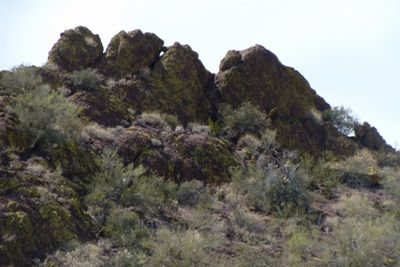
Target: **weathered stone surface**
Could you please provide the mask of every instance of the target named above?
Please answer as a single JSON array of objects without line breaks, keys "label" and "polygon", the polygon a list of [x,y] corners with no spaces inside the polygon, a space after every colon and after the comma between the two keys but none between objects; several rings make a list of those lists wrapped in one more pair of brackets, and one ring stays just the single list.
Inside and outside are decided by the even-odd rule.
[{"label": "weathered stone surface", "polygon": [[42,257],[65,242],[73,240],[87,240],[94,237],[91,231],[92,225],[91,218],[86,214],[77,194],[73,189],[73,185],[65,178],[54,172],[49,171],[45,160],[41,158],[32,158],[26,161],[13,160],[7,170],[2,172],[0,182],[0,266],[29,266],[33,264],[30,260],[36,257]]},{"label": "weathered stone surface", "polygon": [[155,63],[163,49],[164,42],[154,34],[150,33],[143,33],[139,30],[135,30],[127,33],[122,31],[113,37],[107,48],[105,55],[105,70],[107,74],[121,76],[137,73],[146,68],[150,67]]},{"label": "weathered stone surface", "polygon": [[228,143],[220,139],[214,138],[204,134],[184,132],[186,133],[173,134],[166,143],[163,151],[167,154],[174,164],[174,170],[176,179],[180,182],[194,179],[203,181],[206,183],[214,183],[219,184],[230,181],[229,168],[235,165],[236,161],[233,156],[233,152]]},{"label": "weathered stone surface", "polygon": [[151,171],[170,179],[180,182],[196,179],[209,183],[221,183],[230,181],[229,168],[235,165],[236,161],[233,155],[232,148],[228,142],[203,134],[195,133],[188,131],[179,132],[167,131],[151,127],[141,126],[136,125],[131,127],[119,130],[105,129],[100,127],[95,131],[91,131],[85,142],[87,146],[92,147],[97,150],[110,145],[117,148],[119,155],[123,157],[125,163],[133,163],[137,164],[141,163]]},{"label": "weathered stone surface", "polygon": [[213,78],[212,74],[207,71],[199,59],[198,54],[191,49],[188,45],[182,45],[176,42],[173,46],[169,47],[161,59],[156,64],[150,78],[151,95],[149,102],[153,107],[153,109],[176,115],[185,124],[192,121],[206,122],[212,113],[212,105],[209,99],[213,93],[212,82]]},{"label": "weathered stone surface", "polygon": [[362,145],[368,148],[373,150],[377,150],[386,149],[393,150],[393,148],[387,144],[383,137],[381,136],[376,128],[371,126],[368,122],[365,122],[361,125],[356,125],[355,130],[355,139]]},{"label": "weathered stone surface", "polygon": [[74,28],[61,33],[60,38],[54,45],[49,53],[48,62],[54,64],[67,71],[78,70],[89,67],[93,67],[100,61],[103,54],[103,47],[99,36],[94,34],[88,29],[82,26]]},{"label": "weathered stone surface", "polygon": [[229,51],[226,56],[221,62],[220,70],[216,77],[215,82],[222,95],[222,101],[236,107],[245,102],[250,102],[258,106],[267,114],[271,112],[272,126],[278,130],[278,140],[285,148],[298,149],[309,152],[319,152],[327,149],[335,149],[336,144],[332,138],[328,141],[328,137],[336,134],[331,132],[336,130],[328,127],[316,116],[310,116],[311,113],[316,114],[330,107],[323,98],[317,95],[303,76],[292,68],[282,65],[275,55],[260,45],[257,45],[242,51]]}]

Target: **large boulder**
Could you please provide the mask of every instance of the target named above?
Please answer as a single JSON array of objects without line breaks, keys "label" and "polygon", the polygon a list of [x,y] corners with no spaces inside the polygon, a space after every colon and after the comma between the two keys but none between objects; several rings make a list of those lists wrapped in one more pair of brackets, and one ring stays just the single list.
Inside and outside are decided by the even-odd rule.
[{"label": "large boulder", "polygon": [[334,128],[326,126],[321,116],[321,112],[330,108],[323,98],[317,95],[303,76],[293,68],[284,66],[274,54],[259,44],[242,51],[229,51],[221,62],[219,72],[216,76],[215,83],[221,94],[223,102],[227,103],[234,107],[238,107],[244,102],[250,102],[271,116],[272,126],[278,130],[278,141],[285,147],[291,149],[299,149],[310,153],[322,152],[326,149],[336,149],[337,143],[335,138],[329,138],[337,135]]},{"label": "large boulder", "polygon": [[381,136],[376,128],[371,126],[368,122],[365,122],[361,125],[356,125],[355,130],[355,139],[362,145],[370,149],[375,150],[383,150],[381,149],[395,150],[390,146],[388,145],[382,136]]},{"label": "large boulder", "polygon": [[149,97],[153,109],[176,115],[185,124],[192,121],[205,122],[209,119],[213,112],[213,108],[209,99],[213,93],[213,75],[207,71],[199,59],[198,54],[191,49],[188,45],[182,45],[176,42],[173,46],[169,47],[161,59],[155,65],[150,78],[151,95]]},{"label": "large boulder", "polygon": [[113,37],[107,48],[105,55],[105,72],[109,75],[124,76],[130,74],[135,74],[151,66],[155,63],[163,49],[164,41],[152,33],[143,33],[139,30],[135,30],[127,33],[123,30]]},{"label": "large boulder", "polygon": [[68,30],[61,33],[60,38],[54,45],[49,53],[48,62],[59,66],[61,69],[69,71],[78,70],[89,67],[93,67],[101,60],[103,53],[103,47],[99,35],[93,34],[90,30],[82,26],[81,26]]},{"label": "large boulder", "polygon": [[236,165],[237,163],[233,155],[232,147],[230,147],[229,143],[223,140],[211,137],[205,134],[189,132],[182,133],[177,133],[170,136],[163,149],[173,163],[175,178],[179,182],[195,179],[206,183],[219,184],[229,182],[231,178],[229,171],[231,167]]}]

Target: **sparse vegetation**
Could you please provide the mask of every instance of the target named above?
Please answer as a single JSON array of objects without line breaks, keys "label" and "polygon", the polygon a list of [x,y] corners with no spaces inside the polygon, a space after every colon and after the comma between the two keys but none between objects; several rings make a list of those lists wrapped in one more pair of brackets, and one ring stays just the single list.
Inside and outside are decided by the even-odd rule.
[{"label": "sparse vegetation", "polygon": [[[99,39],[83,26],[63,34],[60,43],[56,44],[45,67],[22,66],[0,73],[0,266],[271,266],[400,266],[400,155],[385,142],[375,128],[366,123],[360,126],[350,110],[343,107],[330,108],[296,71],[284,66],[259,45],[244,52],[230,51],[221,63],[221,74],[215,77],[206,71],[190,47],[176,44],[166,50],[157,36],[138,32],[118,34],[104,55]],[[252,80],[254,71],[261,79]],[[140,51],[140,57],[131,57],[136,51]],[[125,71],[117,68],[127,65]]]},{"label": "sparse vegetation", "polygon": [[76,137],[80,130],[81,124],[77,116],[78,107],[69,101],[62,95],[45,86],[41,86],[33,90],[27,91],[15,98],[15,105],[12,111],[17,115],[18,121],[18,126],[22,132],[26,133],[29,136],[33,147],[40,139],[49,142],[62,138],[72,138]]},{"label": "sparse vegetation", "polygon": [[30,66],[21,65],[16,67],[12,68],[10,72],[6,72],[1,76],[0,81],[0,96],[2,93],[2,91],[8,94],[16,95],[25,91],[29,91],[41,85],[42,81],[41,77],[37,73],[37,68]]},{"label": "sparse vegetation", "polygon": [[96,69],[92,69],[88,68],[89,69],[84,69],[77,71],[75,71],[68,75],[69,80],[71,81],[72,87],[73,89],[78,90],[85,90],[89,91],[96,90],[102,83],[104,79],[102,75],[98,73]]},{"label": "sparse vegetation", "polygon": [[227,136],[231,138],[240,136],[246,133],[254,134],[258,134],[264,131],[268,127],[270,123],[268,118],[266,114],[261,111],[254,105],[248,102],[246,102],[236,109],[234,109],[228,105],[221,105],[220,110],[222,117],[223,121],[224,129],[223,129]]}]

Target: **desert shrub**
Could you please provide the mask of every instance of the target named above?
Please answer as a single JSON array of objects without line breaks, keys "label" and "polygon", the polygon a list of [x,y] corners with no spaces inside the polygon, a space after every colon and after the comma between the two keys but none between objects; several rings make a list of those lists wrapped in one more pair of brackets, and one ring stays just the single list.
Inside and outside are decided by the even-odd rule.
[{"label": "desert shrub", "polygon": [[396,197],[400,200],[400,172],[398,169],[389,167],[384,167],[380,172],[380,174],[383,178],[382,184],[384,189],[392,195]]},{"label": "desert shrub", "polygon": [[47,86],[42,86],[36,89],[28,91],[16,97],[13,112],[17,115],[18,121],[18,127],[31,138],[33,146],[38,140],[53,141],[59,139],[75,138],[79,132],[81,125],[77,117],[78,109],[76,105],[70,102],[62,95],[49,89]]},{"label": "desert shrub", "polygon": [[390,152],[383,150],[384,151],[379,151],[376,153],[376,157],[378,162],[378,165],[381,167],[385,167],[385,166],[389,167],[393,167],[395,168],[400,166],[400,152],[396,151],[397,152]]},{"label": "desert shrub", "polygon": [[34,67],[30,66],[20,65],[20,66],[12,68],[11,72],[5,72],[0,79],[0,90],[2,86],[6,93],[17,94],[22,92],[31,90],[37,87],[42,84],[42,79],[37,73]]},{"label": "desert shrub", "polygon": [[225,265],[228,266],[253,267],[254,266],[286,266],[281,264],[280,263],[279,258],[274,256],[270,254],[268,250],[259,246],[250,245],[245,243],[239,243],[235,245],[234,249],[236,256],[232,261],[232,263]]},{"label": "desert shrub", "polygon": [[171,126],[164,120],[163,116],[158,113],[143,113],[136,119],[135,124],[135,125],[144,126],[148,126],[160,129],[167,131],[169,131],[171,130]]},{"label": "desert shrub", "polygon": [[138,215],[130,208],[123,208],[117,207],[111,211],[110,215],[105,223],[104,232],[107,237],[110,237],[115,245],[124,247],[137,248],[141,246],[141,241],[149,236],[149,231],[145,225],[141,222]]},{"label": "desert shrub", "polygon": [[108,240],[102,239],[97,242],[97,244],[93,243],[89,243],[81,244],[77,243],[68,245],[64,248],[62,248],[51,254],[46,258],[43,264],[46,267],[59,266],[94,267],[99,267],[104,266],[108,259],[107,253],[111,248],[111,244]]},{"label": "desert shrub", "polygon": [[270,122],[266,114],[260,110],[254,105],[248,102],[246,102],[236,109],[234,109],[230,106],[224,104],[220,106],[220,112],[222,117],[224,129],[228,137],[237,137],[247,133],[259,134],[263,131],[269,126]]},{"label": "desert shrub", "polygon": [[335,255],[331,260],[335,266],[382,266],[384,265],[395,266],[400,263],[398,253],[400,246],[400,224],[398,219],[392,215],[387,213],[381,214],[379,212],[367,198],[359,194],[354,194],[349,197],[342,197],[334,208],[343,217],[332,223],[333,233],[334,240],[326,240],[335,244],[330,255]]},{"label": "desert shrub", "polygon": [[113,131],[110,129],[105,128],[101,126],[96,123],[93,123],[88,125],[83,128],[80,136],[80,140],[88,142],[91,138],[102,140],[105,141],[110,141],[114,139]]},{"label": "desert shrub", "polygon": [[89,192],[85,198],[85,201],[89,208],[89,212],[96,222],[100,224],[104,223],[112,208],[116,206],[116,202],[120,200],[122,192],[131,181],[136,177],[142,174],[144,171],[143,167],[134,168],[132,164],[125,166],[121,158],[117,154],[116,150],[110,149],[105,149],[99,158],[97,164],[99,168],[95,175],[91,178],[91,182],[88,186],[88,190]]},{"label": "desert shrub", "polygon": [[338,131],[346,135],[349,135],[353,133],[355,125],[358,124],[358,121],[353,114],[353,113],[350,108],[346,108],[342,106],[337,106],[339,107],[334,107],[331,109],[324,111],[323,116],[324,119],[332,123]]},{"label": "desert shrub", "polygon": [[262,144],[261,140],[256,137],[255,136],[250,134],[246,134],[239,139],[238,144],[239,147],[244,148],[249,151],[249,152],[254,153],[260,148]]},{"label": "desert shrub", "polygon": [[307,227],[296,225],[290,232],[287,240],[284,257],[282,259],[283,265],[298,266],[397,266],[400,260],[398,253],[400,246],[400,224],[397,218],[392,214],[385,212],[381,213],[368,198],[368,196],[353,192],[350,196],[341,196],[337,203],[333,207],[333,211],[338,213],[339,217],[328,217],[324,223],[330,231],[321,231],[317,225]]},{"label": "desert shrub", "polygon": [[176,231],[163,228],[157,231],[156,237],[152,245],[152,254],[149,258],[147,266],[180,266],[184,267],[195,266],[214,266],[212,257],[210,254],[211,250],[218,244],[218,238],[205,236],[195,231],[190,230],[184,231]]},{"label": "desert shrub", "polygon": [[130,251],[130,250],[126,248],[122,248],[112,255],[104,266],[126,267],[128,267],[145,266],[143,261],[144,261],[145,256],[143,256],[144,254],[139,251]]},{"label": "desert shrub", "polygon": [[267,129],[261,133],[261,140],[264,151],[265,150],[275,149],[279,147],[279,145],[277,141],[276,142],[277,130]]},{"label": "desert shrub", "polygon": [[350,157],[343,161],[338,162],[331,165],[338,173],[341,178],[341,180],[349,185],[356,186],[366,186],[377,185],[381,182],[381,178],[379,175],[379,169],[377,161],[374,155],[368,150],[364,149],[359,151],[354,155]]},{"label": "desert shrub", "polygon": [[163,178],[147,173],[147,170],[142,166],[134,167],[132,164],[124,165],[123,160],[117,153],[115,149],[105,149],[99,159],[97,164],[100,168],[91,179],[91,183],[87,186],[89,192],[85,198],[85,201],[89,208],[90,213],[100,227],[105,221],[113,209],[119,205],[126,207],[132,207],[136,211],[147,216],[161,216],[164,210],[175,198],[176,184]]},{"label": "desert shrub", "polygon": [[190,132],[195,133],[203,134],[208,135],[211,133],[210,127],[207,125],[203,125],[196,123],[189,123],[187,126],[187,128]]},{"label": "desert shrub", "polygon": [[251,164],[246,168],[238,169],[232,173],[236,190],[245,197],[246,204],[257,211],[267,213],[275,213],[281,216],[290,216],[295,212],[304,211],[308,208],[309,202],[309,197],[307,193],[307,182],[308,178],[305,174],[298,170],[297,166],[288,161],[281,166],[272,163],[262,164]]},{"label": "desert shrub", "polygon": [[172,129],[175,129],[178,125],[179,127],[180,123],[176,115],[169,114],[165,113],[161,113],[160,116],[162,119],[170,125]]},{"label": "desert shrub", "polygon": [[240,208],[236,207],[229,216],[229,220],[230,226],[228,230],[236,239],[246,243],[255,245],[262,240],[266,241],[265,233],[266,229],[265,224],[262,219],[259,218],[254,214],[247,212]]},{"label": "desert shrub", "polygon": [[68,79],[69,79],[72,85],[72,88],[76,90],[84,90],[91,91],[96,89],[100,86],[103,81],[104,77],[100,74],[98,73],[96,69],[92,69],[88,68],[87,69],[83,69],[78,71],[74,71],[74,72],[68,75]]},{"label": "desert shrub", "polygon": [[194,207],[202,203],[204,204],[211,201],[211,197],[208,192],[207,188],[203,186],[201,182],[193,180],[193,181],[184,182],[178,187],[176,195],[178,203],[181,205]]},{"label": "desert shrub", "polygon": [[141,213],[147,216],[162,216],[165,210],[176,198],[176,185],[174,182],[166,180],[165,178],[150,174],[141,176],[134,179],[131,185],[124,190],[121,196],[121,203],[125,206],[132,206]]}]

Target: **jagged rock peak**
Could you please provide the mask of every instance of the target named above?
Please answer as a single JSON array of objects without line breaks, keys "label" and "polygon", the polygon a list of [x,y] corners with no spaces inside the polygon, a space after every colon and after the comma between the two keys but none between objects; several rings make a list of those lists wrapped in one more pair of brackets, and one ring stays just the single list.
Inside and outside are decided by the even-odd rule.
[{"label": "jagged rock peak", "polygon": [[155,63],[163,49],[164,42],[156,35],[152,33],[143,33],[140,29],[128,32],[122,31],[113,37],[107,48],[105,55],[105,68],[108,73],[120,76],[139,72],[141,69],[152,66]]},{"label": "jagged rock peak", "polygon": [[101,60],[103,53],[103,47],[99,35],[92,33],[88,28],[81,26],[75,27],[77,28],[67,30],[60,34],[60,38],[54,45],[49,53],[48,62],[54,64],[67,71],[77,70],[93,66]]}]

